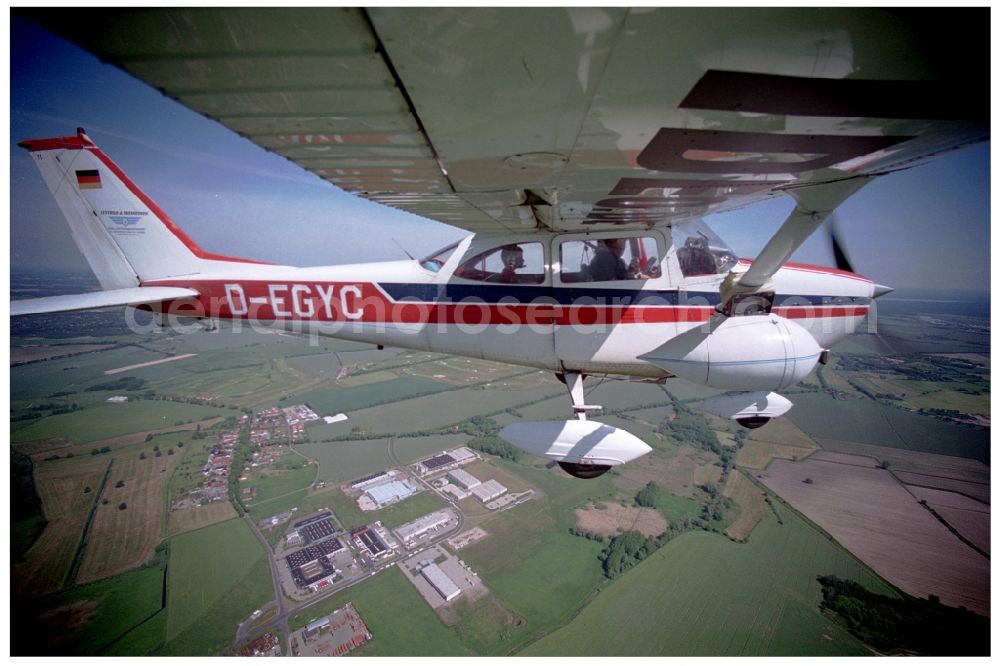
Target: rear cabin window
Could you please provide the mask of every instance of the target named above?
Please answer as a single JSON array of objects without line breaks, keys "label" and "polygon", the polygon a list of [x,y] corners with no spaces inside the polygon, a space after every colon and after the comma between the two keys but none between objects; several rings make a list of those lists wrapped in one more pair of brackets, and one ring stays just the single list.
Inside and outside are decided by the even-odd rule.
[{"label": "rear cabin window", "polygon": [[565,283],[584,282],[601,282],[621,280],[644,280],[660,277],[660,264],[656,241],[653,237],[594,239],[568,241],[560,244],[561,281]]}]

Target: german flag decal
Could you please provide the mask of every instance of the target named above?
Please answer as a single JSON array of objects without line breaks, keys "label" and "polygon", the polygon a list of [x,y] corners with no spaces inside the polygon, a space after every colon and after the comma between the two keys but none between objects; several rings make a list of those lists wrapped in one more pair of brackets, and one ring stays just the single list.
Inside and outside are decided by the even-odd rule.
[{"label": "german flag decal", "polygon": [[98,189],[102,187],[99,172],[98,170],[80,170],[75,172],[79,188],[82,189]]}]

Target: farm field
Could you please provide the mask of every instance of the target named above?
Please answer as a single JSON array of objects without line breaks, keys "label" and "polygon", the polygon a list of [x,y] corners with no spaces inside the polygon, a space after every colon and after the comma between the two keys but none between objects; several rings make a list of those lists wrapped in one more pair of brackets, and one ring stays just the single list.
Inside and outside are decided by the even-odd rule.
[{"label": "farm field", "polygon": [[394,402],[404,399],[450,390],[454,390],[454,386],[438,381],[409,377],[400,377],[390,374],[388,378],[377,382],[349,388],[334,387],[317,389],[284,400],[279,404],[283,406],[306,403],[320,416],[336,414],[342,412],[349,412],[371,406]]},{"label": "farm field", "polygon": [[48,523],[35,543],[25,552],[24,561],[14,564],[12,579],[14,592],[19,595],[38,596],[58,590],[64,586],[83,534],[85,525],[92,507],[96,501],[101,481],[111,461],[107,456],[88,457],[44,462],[35,465],[36,489],[42,500],[42,507]]},{"label": "farm field", "polygon": [[929,417],[864,400],[852,399],[837,401],[816,392],[796,395],[796,406],[786,417],[811,437],[893,447],[907,450],[969,458],[989,464],[989,432],[948,423]]},{"label": "farm field", "polygon": [[[90,582],[135,568],[148,561],[163,536],[166,508],[164,488],[180,456],[176,455],[149,456],[144,460],[134,453],[115,457],[88,534],[76,583]],[[120,483],[125,484],[120,488],[116,486]]]},{"label": "farm field", "polygon": [[759,488],[742,473],[734,470],[730,472],[723,494],[734,501],[739,506],[740,512],[736,520],[726,528],[725,534],[738,541],[744,541],[750,537],[755,527],[770,513],[770,509],[765,500],[765,493]]},{"label": "farm field", "polygon": [[[112,653],[116,644],[124,640],[127,634],[162,610],[164,570],[157,566],[149,566],[87,585],[78,586],[45,598],[43,602],[30,605],[25,613],[14,614],[12,637],[14,654],[65,655],[97,655]],[[45,629],[47,624],[57,618],[70,619],[59,624],[66,627],[66,631],[50,631]],[[155,642],[137,647],[131,654],[141,654],[155,646]]]},{"label": "farm field", "polygon": [[[241,489],[252,487],[257,491],[253,500],[245,503],[248,508],[252,508],[256,505],[267,503],[271,501],[308,488],[316,478],[316,467],[295,454],[282,456],[276,468],[257,469],[252,472],[249,479],[240,484]],[[288,465],[287,469],[281,465]]]},{"label": "farm field", "polygon": [[908,491],[919,500],[924,502],[961,535],[985,553],[990,554],[991,511],[990,505],[960,494],[936,489],[911,486],[907,486]]},{"label": "farm field", "polygon": [[303,455],[319,462],[319,467],[316,476],[316,481],[335,482],[347,482],[377,471],[384,470],[390,466],[387,450],[389,439],[357,440],[349,440],[330,442],[317,442],[298,444],[293,448]]},{"label": "farm field", "polygon": [[85,443],[117,437],[131,433],[147,431],[228,415],[225,410],[213,407],[166,401],[136,400],[121,404],[106,404],[72,413],[49,416],[37,422],[12,430],[11,441],[17,443],[59,437],[64,437],[75,443]]},{"label": "farm field", "polygon": [[938,596],[944,604],[965,607],[979,613],[989,613],[989,560],[964,544],[917,502],[914,498],[888,471],[821,461],[806,460],[797,462],[777,461],[758,476],[767,486],[818,525],[887,580],[913,596],[924,598],[931,594]]},{"label": "farm field", "polygon": [[582,530],[605,537],[613,537],[624,531],[635,530],[648,537],[655,537],[666,531],[668,524],[660,512],[656,509],[602,503],[600,507],[592,505],[575,510],[577,526]]},{"label": "farm field", "polygon": [[550,389],[536,389],[519,391],[472,387],[461,390],[434,394],[359,410],[349,414],[350,422],[317,426],[308,429],[309,436],[314,440],[338,437],[348,434],[353,427],[360,427],[369,435],[390,435],[396,433],[410,433],[436,429],[459,423],[474,415],[496,413],[517,405],[532,404],[558,392],[565,392],[560,386],[553,385]]},{"label": "farm field", "polygon": [[232,639],[233,628],[272,595],[271,582],[263,550],[247,525],[239,518],[170,538],[168,614],[165,654],[209,655]]},{"label": "farm field", "polygon": [[739,545],[719,535],[699,531],[682,534],[604,589],[571,622],[521,651],[518,656],[769,655],[867,655],[865,647],[817,609],[822,595],[816,576],[832,573],[858,581],[881,594],[893,594],[873,573],[785,508],[781,510],[782,524],[772,514],[761,523],[747,543]]},{"label": "farm field", "polygon": [[217,501],[195,508],[170,512],[168,520],[168,534],[172,536],[195,530],[237,517],[236,511],[228,501]]},{"label": "farm field", "polygon": [[[135,346],[123,346],[78,356],[59,358],[10,368],[11,385],[16,388],[17,398],[43,398],[51,395],[55,392],[80,392],[91,386],[106,382],[110,379],[103,375],[103,371],[126,365],[165,358],[165,354]],[[127,343],[128,337],[121,341]],[[138,337],[133,340],[142,340]]]}]

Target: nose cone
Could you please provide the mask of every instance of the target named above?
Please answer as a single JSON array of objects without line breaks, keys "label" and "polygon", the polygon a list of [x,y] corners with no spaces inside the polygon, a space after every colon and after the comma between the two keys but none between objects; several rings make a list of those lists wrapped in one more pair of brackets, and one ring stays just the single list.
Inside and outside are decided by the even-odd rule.
[{"label": "nose cone", "polygon": [[878,298],[895,290],[893,288],[878,284],[874,284],[873,298]]}]

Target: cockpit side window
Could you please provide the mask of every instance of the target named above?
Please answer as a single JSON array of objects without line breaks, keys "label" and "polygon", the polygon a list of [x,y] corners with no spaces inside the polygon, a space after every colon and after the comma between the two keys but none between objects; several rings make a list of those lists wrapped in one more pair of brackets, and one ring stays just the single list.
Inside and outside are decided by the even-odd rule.
[{"label": "cockpit side window", "polygon": [[586,282],[600,282],[620,280],[640,280],[653,279],[660,276],[660,264],[657,255],[657,243],[653,237],[629,237],[618,238],[574,240],[563,242],[560,246],[561,279],[563,283]]},{"label": "cockpit side window", "polygon": [[738,261],[733,251],[701,220],[694,220],[681,224],[672,227],[672,238],[683,277],[691,277],[724,273],[734,267]]},{"label": "cockpit side window", "polygon": [[485,251],[462,263],[456,270],[454,275],[463,279],[500,284],[542,284],[545,278],[545,261],[542,243],[515,243],[505,245]]}]

